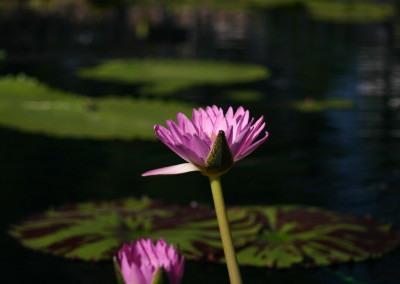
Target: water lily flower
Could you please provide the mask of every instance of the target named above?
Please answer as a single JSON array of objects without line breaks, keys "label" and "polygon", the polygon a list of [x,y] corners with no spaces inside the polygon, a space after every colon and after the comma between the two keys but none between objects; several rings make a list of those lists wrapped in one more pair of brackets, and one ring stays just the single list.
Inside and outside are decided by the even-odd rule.
[{"label": "water lily flower", "polygon": [[167,120],[167,125],[168,129],[159,125],[154,126],[156,134],[161,141],[182,158],[188,162],[168,167],[152,170],[145,173],[141,176],[179,174],[194,171],[200,171],[205,175],[209,176],[213,175],[217,176],[222,174],[229,170],[235,163],[251,153],[265,141],[268,137],[267,130],[264,137],[255,142],[256,139],[265,127],[262,115],[258,120],[254,122],[254,117],[249,120],[250,116],[249,111],[240,106],[235,113],[230,106],[225,115],[222,109],[214,105],[212,107],[207,106],[205,110],[201,108],[193,110],[191,122],[183,113],[177,112],[177,124],[172,120]]},{"label": "water lily flower", "polygon": [[142,284],[163,283],[154,279],[160,274],[159,272],[165,273],[170,284],[180,284],[183,275],[185,258],[182,256],[180,259],[178,253],[175,249],[172,244],[169,247],[163,239],[159,239],[155,245],[153,243],[151,239],[140,239],[135,243],[134,241],[129,244],[124,244],[118,255],[120,267],[120,272],[125,283],[126,284]]},{"label": "water lily flower", "polygon": [[167,120],[167,128],[159,125],[154,126],[156,134],[161,141],[188,163],[185,163],[149,171],[142,174],[141,176],[179,174],[194,171],[200,171],[210,179],[210,184],[214,202],[217,220],[219,225],[224,253],[231,284],[242,284],[241,277],[229,224],[228,218],[221,187],[220,176],[228,171],[236,162],[250,154],[268,138],[268,132],[265,130],[265,136],[257,141],[256,140],[265,127],[262,116],[256,121],[250,117],[249,111],[240,106],[235,113],[230,106],[225,115],[223,110],[214,105],[212,107],[207,106],[205,110],[201,108],[193,110],[191,122],[184,114],[177,112],[177,124],[172,120]]}]

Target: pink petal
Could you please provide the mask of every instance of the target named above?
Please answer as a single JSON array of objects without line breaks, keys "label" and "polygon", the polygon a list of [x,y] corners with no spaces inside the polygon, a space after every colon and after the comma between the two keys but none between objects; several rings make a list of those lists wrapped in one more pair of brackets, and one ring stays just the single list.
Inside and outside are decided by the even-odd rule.
[{"label": "pink petal", "polygon": [[[266,123],[262,123],[263,118],[262,116],[254,125],[250,127],[250,132],[247,136],[246,140],[245,140],[240,148],[237,153],[238,154],[244,150],[252,144],[253,142],[258,136],[264,128]],[[260,127],[261,122],[262,124]]]},{"label": "pink petal", "polygon": [[166,122],[169,130],[171,134],[172,138],[175,142],[175,145],[178,141],[178,143],[182,143],[182,137],[184,134],[181,129],[177,126],[173,120],[167,120]]},{"label": "pink petal", "polygon": [[249,115],[250,115],[248,110],[246,110],[244,114],[243,119],[241,126],[241,130],[242,129],[248,124],[249,119]]},{"label": "pink petal", "polygon": [[234,118],[237,122],[238,120],[245,112],[243,107],[241,105],[237,110],[234,116]]},{"label": "pink petal", "polygon": [[214,124],[212,131],[212,136],[215,137],[218,135],[219,130],[223,130],[225,132],[227,128],[226,120],[224,116],[222,110],[217,116],[215,121]]},{"label": "pink petal", "polygon": [[212,107],[208,106],[206,108],[206,112],[209,117],[210,118],[212,122],[214,122],[218,113],[219,112],[214,112],[214,109]]},{"label": "pink petal", "polygon": [[161,265],[159,265],[158,256],[154,248],[153,242],[149,239],[143,239],[137,243],[137,247],[138,253],[142,256],[141,261],[142,259],[142,267],[147,267],[152,266],[157,267]]},{"label": "pink petal", "polygon": [[[246,122],[246,118],[243,114],[243,116],[241,116],[237,119],[237,123],[234,128],[233,131],[233,141],[237,141],[238,138],[236,137],[241,137],[242,133],[246,131],[251,126]],[[252,119],[253,121],[253,118]]]},{"label": "pink petal", "polygon": [[142,267],[144,266],[138,267],[137,264],[133,263],[131,267],[132,271],[132,278],[131,282],[125,282],[128,283],[143,284],[152,283],[149,281],[151,281],[154,275],[152,275],[151,268],[149,267]]},{"label": "pink petal", "polygon": [[267,134],[261,139],[256,142],[246,149],[236,157],[234,157],[234,160],[235,162],[241,159],[250,154],[264,142],[268,138],[269,134],[266,130],[265,134]]},{"label": "pink petal", "polygon": [[[208,144],[205,140],[200,138],[196,135],[190,138],[186,138],[184,141],[184,146],[192,151],[196,154],[196,156],[201,158],[201,164],[199,165],[204,165],[205,161],[207,158],[211,150],[211,145]],[[186,154],[187,152],[188,151],[184,149],[183,150]],[[189,160],[191,157],[189,154],[188,156]]]},{"label": "pink petal", "polygon": [[180,149],[179,150],[186,154],[189,163],[191,163],[200,168],[204,167],[206,158],[203,157],[195,151],[196,150],[188,147],[189,146],[182,145],[178,145],[176,146]]},{"label": "pink petal", "polygon": [[233,115],[233,111],[232,107],[229,107],[229,108],[225,116],[226,119],[229,127],[231,125],[234,123]]},{"label": "pink petal", "polygon": [[132,283],[133,281],[133,272],[128,262],[127,255],[123,254],[121,254],[120,256],[119,254],[120,263],[121,273],[125,281],[125,283]]},{"label": "pink petal", "polygon": [[217,116],[219,112],[223,112],[221,108],[219,108],[215,105],[212,106],[212,110],[213,110],[215,115]]},{"label": "pink petal", "polygon": [[180,284],[184,271],[185,265],[185,257],[183,256],[181,256],[181,259],[179,265],[175,265],[175,282],[176,284]]},{"label": "pink petal", "polygon": [[161,175],[168,175],[179,174],[194,171],[199,171],[201,170],[194,165],[190,163],[185,163],[172,166],[157,169],[146,172],[142,174],[142,176]]},{"label": "pink petal", "polygon": [[243,131],[239,133],[239,134],[232,143],[231,150],[232,156],[234,157],[238,155],[240,150],[245,142],[251,130],[249,124]]},{"label": "pink petal", "polygon": [[233,126],[227,126],[229,127],[226,131],[225,133],[226,139],[230,148],[232,146],[233,138]]},{"label": "pink petal", "polygon": [[192,122],[196,130],[198,135],[203,132],[201,126],[201,116],[199,112],[195,109],[193,109],[192,118]]},{"label": "pink petal", "polygon": [[212,121],[209,116],[204,110],[200,108],[200,116],[201,118],[200,123],[201,127],[200,131],[201,131],[199,134],[201,135],[202,132],[207,134],[209,136],[211,136],[212,128],[213,130],[213,125]]},{"label": "pink petal", "polygon": [[155,129],[157,137],[168,147],[178,155],[185,160],[189,162],[189,160],[185,153],[175,145],[175,140],[174,142],[169,131],[163,127],[161,126],[156,125]]},{"label": "pink petal", "polygon": [[182,113],[178,112],[177,116],[178,124],[178,125],[180,128],[184,133],[188,133],[191,135],[197,134],[197,132],[191,121]]}]

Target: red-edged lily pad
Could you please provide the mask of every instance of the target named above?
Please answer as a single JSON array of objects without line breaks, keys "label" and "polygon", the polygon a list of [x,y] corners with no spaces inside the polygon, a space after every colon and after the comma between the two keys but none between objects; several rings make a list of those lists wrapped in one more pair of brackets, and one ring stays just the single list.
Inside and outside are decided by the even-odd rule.
[{"label": "red-edged lily pad", "polygon": [[[87,260],[108,260],[116,253],[123,243],[143,237],[155,240],[162,237],[169,243],[175,243],[188,258],[218,261],[224,261],[217,222],[213,208],[205,206],[192,206],[169,205],[147,199],[140,199],[129,198],[121,201],[84,203],[52,209],[29,218],[20,224],[13,227],[10,234],[19,240],[21,244],[31,249],[66,257]],[[257,266],[287,267],[299,263],[318,265],[325,265],[334,262],[359,261],[378,256],[396,247],[396,236],[388,224],[379,224],[366,220],[343,214],[310,207],[296,206],[252,206],[248,207],[235,207],[228,210],[234,242],[238,252],[239,263]]]}]

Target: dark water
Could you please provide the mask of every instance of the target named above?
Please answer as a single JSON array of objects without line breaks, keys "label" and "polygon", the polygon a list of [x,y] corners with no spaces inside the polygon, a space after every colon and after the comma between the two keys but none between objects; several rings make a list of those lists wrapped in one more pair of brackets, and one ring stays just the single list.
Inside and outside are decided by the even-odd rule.
[{"label": "dark water", "polygon": [[[254,12],[214,12],[202,10],[170,15],[161,9],[148,10],[122,9],[100,15],[89,14],[84,17],[40,14],[31,11],[3,12],[0,17],[0,47],[7,50],[8,58],[0,64],[1,75],[24,72],[51,86],[90,96],[131,93],[136,96],[134,86],[80,80],[75,75],[76,68],[94,64],[101,59],[113,57],[162,57],[201,58],[258,63],[270,68],[271,79],[246,86],[228,85],[226,89],[252,87],[263,93],[262,101],[244,104],[255,116],[264,115],[270,135],[269,141],[222,178],[226,202],[231,205],[264,204],[306,204],[354,214],[361,217],[368,215],[393,224],[397,231],[400,226],[400,24],[398,19],[376,24],[333,24],[311,20],[303,8],[295,7]],[[28,215],[46,210],[51,206],[96,199],[109,200],[131,196],[145,195],[171,203],[187,204],[194,200],[206,204],[212,203],[207,179],[196,173],[177,176],[143,178],[139,175],[146,170],[181,162],[160,142],[126,141],[102,141],[53,138],[38,134],[27,134],[0,126],[1,231],[1,265],[7,269],[1,274],[2,283],[115,283],[111,263],[89,263],[67,260],[26,250],[5,234],[8,227]],[[243,267],[244,283],[400,283],[400,254],[398,248],[379,259],[356,264],[308,269],[297,267],[287,270]],[[353,100],[356,108],[312,113],[302,113],[289,108],[290,100],[307,98],[319,99],[337,97]],[[227,283],[225,266],[189,261],[186,269],[184,283]],[[224,106],[240,104],[220,95],[225,87],[204,87],[176,95],[181,99],[203,105],[216,104]],[[150,31],[146,40],[135,37],[135,20],[141,15],[147,15]]]}]

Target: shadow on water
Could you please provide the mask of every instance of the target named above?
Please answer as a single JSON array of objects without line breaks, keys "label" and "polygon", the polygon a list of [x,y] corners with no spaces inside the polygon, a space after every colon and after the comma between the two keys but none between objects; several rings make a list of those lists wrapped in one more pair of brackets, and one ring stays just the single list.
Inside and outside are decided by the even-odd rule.
[{"label": "shadow on water", "polygon": [[[256,63],[268,67],[272,75],[269,80],[244,86],[232,85],[226,88],[254,88],[264,96],[258,101],[245,104],[255,117],[264,114],[270,136],[269,141],[249,158],[240,162],[223,179],[226,203],[231,204],[306,204],[386,220],[399,229],[400,213],[398,207],[400,200],[400,103],[399,20],[364,25],[332,23],[310,19],[303,6],[242,12],[238,11],[187,10],[166,14],[165,10],[137,7],[133,5],[119,11],[87,12],[84,18],[79,13],[49,14],[29,10],[0,12],[0,48],[7,50],[7,57],[0,65],[1,75],[26,73],[53,87],[91,96],[100,96],[110,94],[140,96],[135,85],[80,80],[75,74],[78,68],[95,64],[102,59],[120,57],[154,57],[201,58]],[[139,175],[144,171],[181,162],[162,143],[141,141],[59,139],[37,134],[29,134],[2,127],[0,131],[1,228],[3,232],[26,216],[59,205],[96,199],[109,200],[144,194],[167,203],[188,204],[194,200],[204,204],[211,204],[207,180],[199,174],[193,173],[179,176],[143,178]],[[4,283],[36,282],[87,283],[112,283],[114,278],[111,264],[105,263],[88,263],[62,259],[25,250],[4,233],[1,238],[2,264],[9,268]],[[378,260],[350,265],[307,269],[299,267],[278,271],[265,268],[243,267],[243,278],[252,283],[399,283],[400,275],[396,269],[400,264],[399,249]],[[356,106],[350,110],[331,109],[321,112],[299,112],[290,107],[291,100],[303,100],[308,97],[318,99],[337,97],[352,100]],[[216,101],[223,107],[242,104],[220,95],[225,87],[202,86],[180,93],[177,98],[199,104],[212,104]],[[215,277],[213,283],[226,283],[224,266],[190,261],[184,283],[203,283]],[[166,21],[170,30],[161,30]],[[166,37],[172,31],[176,36]]]}]

